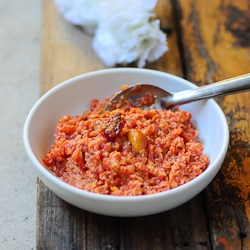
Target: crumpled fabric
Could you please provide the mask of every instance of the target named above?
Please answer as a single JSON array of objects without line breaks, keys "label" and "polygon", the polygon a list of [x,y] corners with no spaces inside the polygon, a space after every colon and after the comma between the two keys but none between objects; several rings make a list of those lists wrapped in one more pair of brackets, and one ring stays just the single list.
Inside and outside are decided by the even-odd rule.
[{"label": "crumpled fabric", "polygon": [[113,0],[108,0],[101,3],[101,10],[98,28],[93,39],[93,47],[97,54],[108,67],[112,67],[118,64],[128,64],[137,61],[138,68],[144,67],[147,61],[151,62],[156,60],[164,54],[168,49],[166,43],[166,36],[160,29],[160,20],[149,21],[153,14],[149,12],[140,1],[126,0],[116,0],[114,5]]},{"label": "crumpled fabric", "polygon": [[82,26],[86,30],[93,35],[93,41],[92,46],[94,50],[108,68],[120,64],[125,65],[133,62],[137,62],[138,67],[143,68],[147,62],[151,62],[158,59],[168,50],[167,43],[167,37],[160,29],[160,21],[157,19],[152,21],[153,14],[152,11],[157,4],[157,0],[84,0],[54,0],[58,8],[60,13],[63,14],[64,18],[73,24]]},{"label": "crumpled fabric", "polygon": [[66,20],[72,24],[80,26],[90,34],[94,34],[99,22],[99,11],[100,3],[104,1],[105,0],[55,0],[55,3],[58,9],[59,13],[61,13]]}]

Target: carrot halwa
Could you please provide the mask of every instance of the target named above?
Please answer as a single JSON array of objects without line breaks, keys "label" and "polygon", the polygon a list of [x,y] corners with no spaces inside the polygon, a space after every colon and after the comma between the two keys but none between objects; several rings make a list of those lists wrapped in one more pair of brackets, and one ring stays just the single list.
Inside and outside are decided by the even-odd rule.
[{"label": "carrot halwa", "polygon": [[121,196],[142,195],[157,193],[174,188],[190,181],[202,173],[207,167],[209,163],[208,157],[202,153],[203,147],[198,138],[198,133],[191,121],[191,114],[185,111],[155,110],[157,109],[144,110],[134,107],[127,109],[120,107],[112,111],[103,112],[104,107],[108,100],[107,98],[103,102],[96,100],[91,101],[90,110],[78,116],[63,116],[57,123],[54,143],[43,160],[47,167],[65,182],[77,188],[96,193]]}]

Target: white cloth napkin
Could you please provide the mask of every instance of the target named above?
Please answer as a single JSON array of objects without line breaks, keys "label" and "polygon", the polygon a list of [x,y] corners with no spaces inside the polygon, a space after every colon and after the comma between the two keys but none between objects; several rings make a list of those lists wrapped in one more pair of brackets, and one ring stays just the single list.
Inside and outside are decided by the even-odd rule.
[{"label": "white cloth napkin", "polygon": [[93,42],[92,46],[97,54],[108,67],[112,67],[117,64],[121,64],[125,65],[136,61],[139,68],[144,67],[147,61],[150,62],[154,61],[161,57],[168,49],[167,44],[167,37],[160,29],[160,22],[158,19],[151,21],[153,15],[152,11],[157,4],[157,0],[84,0],[54,0],[57,6],[59,11],[64,17],[68,21],[75,25],[80,25],[88,32],[93,34]]}]

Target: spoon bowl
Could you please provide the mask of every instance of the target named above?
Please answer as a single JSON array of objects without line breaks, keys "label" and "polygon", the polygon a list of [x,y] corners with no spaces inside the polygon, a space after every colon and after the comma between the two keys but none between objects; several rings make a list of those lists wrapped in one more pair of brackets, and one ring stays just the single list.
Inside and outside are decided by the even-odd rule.
[{"label": "spoon bowl", "polygon": [[[107,110],[111,110],[115,109],[118,105],[123,106],[124,103],[127,102],[133,105],[142,109],[149,109],[153,108],[160,109],[170,109],[174,110],[180,105],[199,100],[225,95],[233,94],[241,92],[250,90],[250,74],[246,74],[240,76],[228,79],[192,89],[174,93],[171,93],[154,85],[137,83],[136,85],[131,86],[120,92],[112,98],[109,101],[105,107],[104,112]],[[142,98],[146,98],[151,96],[150,101],[141,103]]]},{"label": "spoon bowl", "polygon": [[[108,110],[113,110],[114,108],[118,106],[116,105],[123,106],[123,101],[127,103],[129,103],[135,106],[139,107],[143,109],[152,109],[150,108],[162,109],[161,101],[165,98],[172,95],[171,93],[157,86],[156,86],[149,84],[141,84],[137,83],[136,85],[129,86],[129,87],[124,90],[123,90],[109,100],[105,107],[105,111]],[[146,97],[149,92],[152,96],[153,98],[153,102],[149,103],[146,105],[141,104],[141,99]]]}]

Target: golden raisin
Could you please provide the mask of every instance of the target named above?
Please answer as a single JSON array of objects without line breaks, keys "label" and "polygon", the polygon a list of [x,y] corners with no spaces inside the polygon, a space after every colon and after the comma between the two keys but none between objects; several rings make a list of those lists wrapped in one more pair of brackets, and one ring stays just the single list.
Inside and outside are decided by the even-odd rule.
[{"label": "golden raisin", "polygon": [[130,129],[128,133],[128,139],[132,145],[132,147],[135,153],[139,153],[139,151],[146,148],[147,142],[146,136],[139,130],[135,129]]}]

